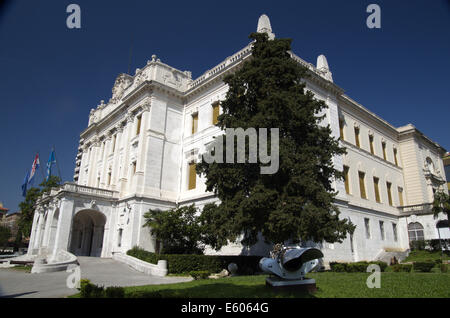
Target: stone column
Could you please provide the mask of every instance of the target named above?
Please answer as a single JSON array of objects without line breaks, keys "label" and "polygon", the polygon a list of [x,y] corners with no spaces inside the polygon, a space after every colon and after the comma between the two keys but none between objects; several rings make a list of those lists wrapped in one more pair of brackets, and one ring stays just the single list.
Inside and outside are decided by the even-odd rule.
[{"label": "stone column", "polygon": [[100,188],[102,188],[106,189],[107,187],[107,183],[108,161],[107,159],[109,155],[109,150],[111,142],[111,135],[109,132],[106,138],[103,151],[102,162],[102,168],[101,177]]},{"label": "stone column", "polygon": [[43,232],[42,234],[42,230],[44,222],[44,213],[45,209],[41,209],[43,210],[39,210],[39,218],[37,230],[36,234],[35,243],[33,247],[38,249],[39,248],[41,247],[42,238]]},{"label": "stone column", "polygon": [[34,212],[32,227],[31,235],[30,237],[29,246],[27,254],[29,255],[33,255],[33,250],[35,245],[37,234],[38,225],[38,221],[40,213],[39,214],[40,207],[37,207]]},{"label": "stone column", "polygon": [[44,219],[45,220],[45,224],[43,225],[44,229],[43,234],[42,247],[48,247],[49,236],[50,226],[51,228],[52,212],[53,208],[54,208],[52,204],[50,204],[46,212],[46,215]]},{"label": "stone column", "polygon": [[134,125],[133,126],[134,118],[134,117],[130,112],[127,117],[126,131],[124,134],[123,146],[124,151],[124,155],[122,161],[122,170],[120,180],[121,180],[120,191],[121,195],[122,195],[126,192],[129,182],[126,181],[128,181],[129,163],[129,157],[130,149],[131,145],[130,140],[132,137],[132,132]]},{"label": "stone column", "polygon": [[74,200],[66,198],[62,198],[60,205],[60,211],[56,233],[55,239],[55,243],[52,254],[55,256],[58,250],[63,250],[67,251],[70,245],[71,231],[74,206]]},{"label": "stone column", "polygon": [[144,193],[144,179],[145,161],[147,150],[148,143],[147,132],[148,127],[149,129],[150,115],[150,108],[149,104],[144,104],[142,107],[143,110],[141,114],[141,129],[139,137],[137,156],[136,179],[135,181],[136,185],[136,192],[140,193]]},{"label": "stone column", "polygon": [[85,176],[85,170],[87,163],[87,148],[84,146],[82,146],[82,151],[81,162],[80,167],[78,180],[77,184],[79,185],[83,185],[83,183]]},{"label": "stone column", "polygon": [[89,169],[89,177],[88,186],[94,187],[96,186],[97,174],[97,165],[99,153],[99,141],[98,137],[94,137],[92,147],[90,162]]}]

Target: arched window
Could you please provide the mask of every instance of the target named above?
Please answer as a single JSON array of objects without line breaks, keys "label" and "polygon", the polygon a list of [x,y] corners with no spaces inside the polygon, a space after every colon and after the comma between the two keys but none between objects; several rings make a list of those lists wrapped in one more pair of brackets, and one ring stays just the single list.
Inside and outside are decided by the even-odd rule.
[{"label": "arched window", "polygon": [[408,224],[408,229],[409,239],[410,243],[411,241],[424,240],[424,229],[422,225],[420,223],[416,222],[413,222]]}]

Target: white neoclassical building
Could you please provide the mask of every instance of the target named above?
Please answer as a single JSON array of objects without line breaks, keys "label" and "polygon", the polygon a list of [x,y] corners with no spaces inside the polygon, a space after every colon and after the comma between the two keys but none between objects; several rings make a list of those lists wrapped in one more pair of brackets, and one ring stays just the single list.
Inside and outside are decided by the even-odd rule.
[{"label": "white neoclassical building", "polygon": [[[195,174],[195,162],[208,143],[221,132],[214,124],[221,110],[219,102],[225,98],[227,86],[222,80],[225,75],[235,71],[247,59],[251,57],[251,43],[193,80],[190,72],[176,69],[164,63],[154,55],[142,68],[137,69],[134,75],[120,74],[114,84],[111,98],[90,111],[88,127],[81,133],[73,183],[66,183],[40,199],[34,217],[29,249],[29,255],[55,255],[61,249],[77,255],[111,257],[113,253],[123,253],[137,245],[151,251],[155,250],[156,241],[145,226],[143,216],[150,208],[169,209],[178,204],[185,205],[195,203],[200,209],[207,203],[217,200],[214,195],[205,191],[205,180]],[[319,244],[327,261],[339,260],[344,261],[372,260],[385,251],[403,251],[409,248],[409,240],[449,237],[448,228],[437,229],[437,222],[446,218],[442,215],[434,219],[431,210],[432,194],[445,184],[444,166],[441,158],[445,150],[410,124],[402,127],[395,127],[350,98],[334,82],[325,56],[320,55],[315,66],[292,53],[293,59],[307,68],[311,74],[306,87],[329,106],[323,123],[330,125],[334,134],[347,149],[347,154],[334,160],[336,168],[345,171],[345,181],[333,183],[339,192],[336,202],[340,209],[342,218],[349,218],[356,226],[355,233],[339,244]],[[207,250],[208,253],[238,254],[248,253],[264,255],[269,247],[261,243],[247,250],[237,243],[231,243],[220,251]],[[274,38],[268,17],[264,15],[258,21],[258,32],[265,32]]]}]

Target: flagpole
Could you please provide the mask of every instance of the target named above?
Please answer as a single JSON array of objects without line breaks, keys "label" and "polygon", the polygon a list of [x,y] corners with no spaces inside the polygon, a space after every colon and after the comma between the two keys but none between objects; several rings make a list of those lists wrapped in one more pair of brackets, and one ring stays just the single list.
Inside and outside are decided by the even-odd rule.
[{"label": "flagpole", "polygon": [[37,152],[39,159],[39,165],[42,177],[43,177],[43,181],[42,182],[46,181],[45,180],[45,176],[43,172],[42,166],[40,162],[41,161],[40,158],[39,152]]},{"label": "flagpole", "polygon": [[59,174],[60,182],[59,182],[61,185],[62,179],[61,174],[58,162],[56,155],[56,152],[55,147],[53,144],[53,149],[55,157],[55,160],[58,171],[58,176]]}]

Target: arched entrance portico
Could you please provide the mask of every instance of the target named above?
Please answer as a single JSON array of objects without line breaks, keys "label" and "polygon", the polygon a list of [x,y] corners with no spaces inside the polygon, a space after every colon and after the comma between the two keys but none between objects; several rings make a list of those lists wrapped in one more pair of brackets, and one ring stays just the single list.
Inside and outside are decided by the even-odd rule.
[{"label": "arched entrance portico", "polygon": [[100,257],[102,252],[103,245],[104,229],[106,218],[103,213],[93,210],[82,210],[75,215],[72,226],[70,252],[78,256],[95,256]]}]

